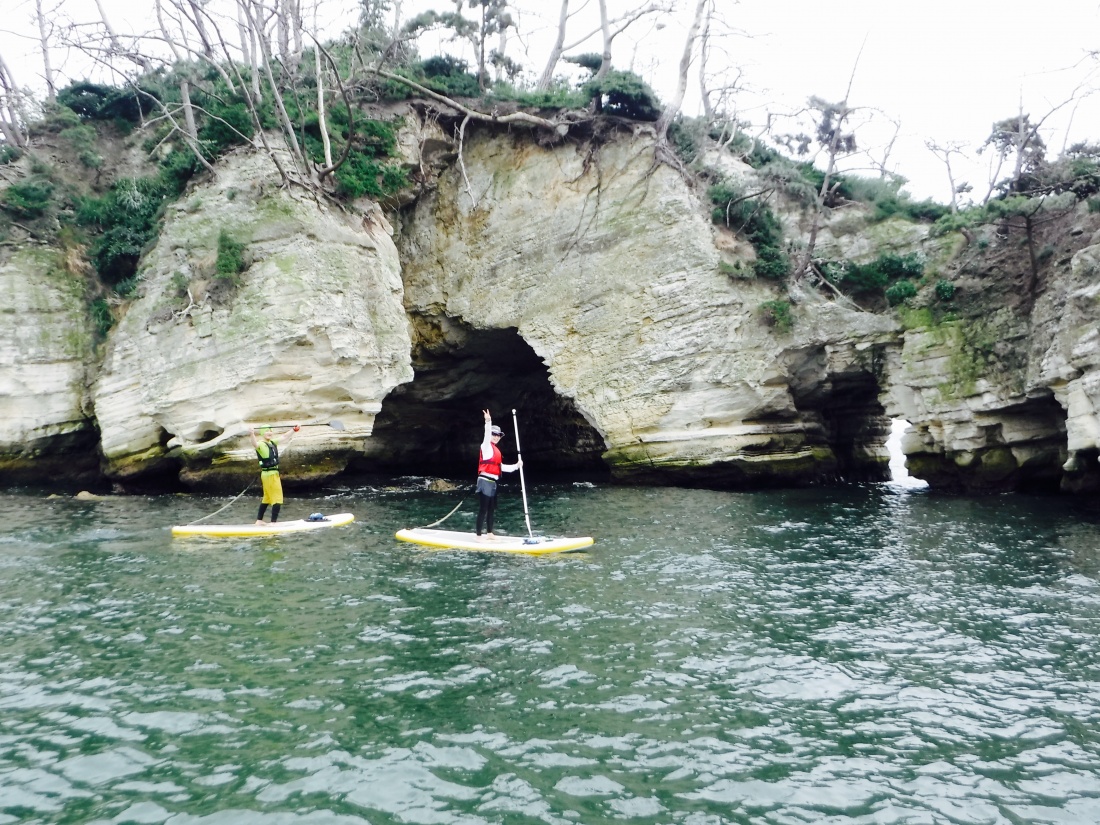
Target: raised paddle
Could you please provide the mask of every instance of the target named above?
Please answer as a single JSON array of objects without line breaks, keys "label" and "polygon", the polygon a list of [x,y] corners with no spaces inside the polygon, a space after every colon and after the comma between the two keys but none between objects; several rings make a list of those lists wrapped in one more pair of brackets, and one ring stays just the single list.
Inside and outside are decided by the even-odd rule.
[{"label": "raised paddle", "polygon": [[518,424],[516,416],[516,411],[513,407],[512,411],[513,417],[513,425],[514,429],[517,453],[517,460],[520,464],[519,470],[521,485],[521,489],[524,511],[526,525],[529,537],[533,537],[533,534],[529,517],[523,470],[518,431]]},{"label": "raised paddle", "polygon": [[332,420],[327,422],[298,424],[288,423],[280,423],[260,425],[252,425],[255,426],[265,426],[274,428],[315,427],[329,427],[338,431],[345,431],[346,429],[342,421],[336,420]]},{"label": "raised paddle", "polygon": [[[260,429],[264,426],[292,428],[296,426],[300,427],[329,427],[338,431],[345,431],[345,427],[342,421],[332,420],[324,423],[288,424],[276,424],[256,425],[242,424],[242,428],[227,430],[221,434],[205,442],[189,442],[180,436],[173,437],[167,444],[171,451],[183,448],[195,454],[202,454],[212,450],[219,445],[231,439],[247,434],[250,429]],[[169,456],[174,455],[169,451]]]}]

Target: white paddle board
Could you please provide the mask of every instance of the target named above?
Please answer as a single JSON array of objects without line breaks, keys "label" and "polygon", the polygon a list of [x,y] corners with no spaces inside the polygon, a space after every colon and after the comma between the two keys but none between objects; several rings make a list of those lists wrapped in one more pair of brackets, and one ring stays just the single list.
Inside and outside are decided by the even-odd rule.
[{"label": "white paddle board", "polygon": [[491,539],[471,533],[423,528],[399,530],[394,536],[399,540],[439,549],[455,549],[540,555],[575,550],[592,545],[594,541],[593,537],[555,538],[538,536],[530,537],[504,536],[498,535]]},{"label": "white paddle board", "polygon": [[323,521],[311,521],[303,519],[277,522],[273,524],[269,522],[260,525],[252,524],[234,524],[211,525],[198,524],[172,527],[172,536],[240,537],[259,537],[314,530],[345,525],[354,521],[354,515],[350,513],[327,515]]}]

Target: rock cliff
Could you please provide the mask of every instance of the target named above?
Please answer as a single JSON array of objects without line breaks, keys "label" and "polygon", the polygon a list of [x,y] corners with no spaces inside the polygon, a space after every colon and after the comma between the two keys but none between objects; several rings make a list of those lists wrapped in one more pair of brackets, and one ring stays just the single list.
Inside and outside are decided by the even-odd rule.
[{"label": "rock cliff", "polygon": [[19,248],[0,246],[0,347],[0,477],[12,483],[66,475],[79,479],[92,479],[98,472],[97,437],[87,406],[87,387],[93,362],[93,327],[87,306],[84,281],[80,274],[68,271],[63,251],[38,244],[25,244]]},{"label": "rock cliff", "polygon": [[[325,478],[342,471],[370,430],[384,398],[393,388],[411,379],[409,325],[401,304],[401,282],[396,250],[380,212],[366,217],[339,211],[278,187],[274,170],[263,155],[241,152],[220,166],[215,177],[175,204],[157,244],[143,262],[141,294],[112,333],[92,395],[107,475],[121,479],[177,472],[186,484],[209,484],[253,470],[253,455],[246,435],[251,424],[322,423],[305,431],[294,446],[296,478]],[[219,282],[215,265],[221,237],[242,245],[246,270]],[[339,420],[340,429],[322,425]]]},{"label": "rock cliff", "polygon": [[[515,408],[526,462],[549,470],[606,471],[624,481],[739,487],[886,477],[889,419],[904,418],[914,426],[905,442],[911,473],[942,489],[976,491],[1058,487],[1079,492],[1097,486],[1100,385],[1097,323],[1100,218],[1084,207],[1049,231],[1042,271],[1022,269],[1019,237],[993,232],[960,249],[959,239],[929,240],[925,226],[873,224],[855,209],[834,217],[820,235],[821,247],[858,260],[886,248],[924,253],[936,274],[959,288],[949,310],[920,301],[902,313],[871,313],[806,291],[795,305],[789,330],[765,324],[759,307],[786,294],[772,281],[730,278],[731,265],[752,258],[751,246],[710,223],[707,206],[684,174],[654,162],[652,135],[637,125],[544,146],[523,133],[485,127],[467,131],[460,151],[450,132],[408,110],[402,146],[423,187],[387,214],[368,202],[344,211],[279,187],[271,162],[258,153],[233,153],[170,209],[158,241],[142,260],[139,296],[97,348],[79,277],[65,272],[59,250],[27,246],[0,251],[0,278],[15,301],[0,314],[0,464],[5,480],[52,478],[63,461],[100,459],[103,476],[128,484],[164,483],[226,488],[255,473],[246,430],[250,423],[309,423],[284,466],[289,482],[316,482],[350,471],[465,475],[486,406],[509,431]],[[219,243],[227,239],[243,250],[243,272],[218,278]],[[806,231],[804,215],[793,205],[782,215],[790,236]],[[752,177],[749,168],[724,159],[724,175]]]},{"label": "rock cliff", "polygon": [[1098,487],[1099,373],[1097,284],[1100,280],[1100,219],[1082,203],[1071,214],[1048,224],[1037,239],[1047,263],[1033,274],[1020,229],[991,227],[953,263],[961,295],[952,318],[938,321],[929,313],[915,313],[905,334],[901,362],[891,374],[888,411],[915,424],[903,443],[911,473],[942,489],[976,492],[1029,489],[1059,489],[1075,492],[1092,491]]}]

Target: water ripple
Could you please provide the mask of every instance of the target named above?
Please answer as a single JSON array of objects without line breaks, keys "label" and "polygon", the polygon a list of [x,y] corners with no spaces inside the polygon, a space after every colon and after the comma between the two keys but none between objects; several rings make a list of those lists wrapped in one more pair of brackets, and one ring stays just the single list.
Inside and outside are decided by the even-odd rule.
[{"label": "water ripple", "polygon": [[[200,497],[77,502],[0,495],[0,823],[379,825],[386,823],[769,823],[1092,824],[1100,820],[1100,523],[1071,504],[1024,499],[954,500],[886,486],[748,494],[578,486],[531,489],[531,510],[562,530],[595,534],[599,542],[586,552],[552,559],[427,552],[393,542],[391,528],[430,521],[452,508],[413,479],[401,484],[335,492],[325,504],[357,512],[356,529],[324,531],[289,540],[176,543],[165,528],[222,506]],[[503,497],[500,518],[505,525],[523,525],[519,500]]]}]

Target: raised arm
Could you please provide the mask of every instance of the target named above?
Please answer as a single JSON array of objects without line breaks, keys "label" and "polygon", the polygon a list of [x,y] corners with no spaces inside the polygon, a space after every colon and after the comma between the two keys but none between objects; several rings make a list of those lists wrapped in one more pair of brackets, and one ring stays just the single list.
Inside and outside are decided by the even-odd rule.
[{"label": "raised arm", "polygon": [[492,418],[488,409],[483,410],[484,422],[484,433],[480,448],[480,455],[482,459],[489,459],[492,455],[492,443],[491,438]]}]

